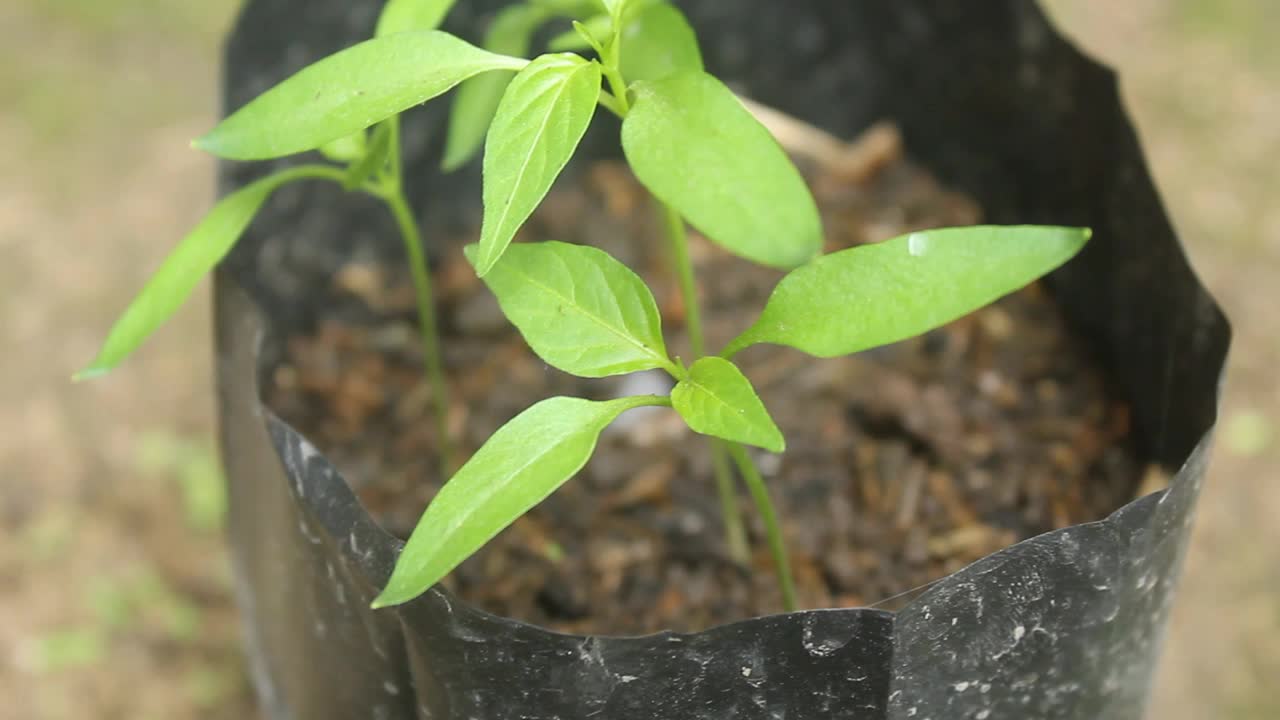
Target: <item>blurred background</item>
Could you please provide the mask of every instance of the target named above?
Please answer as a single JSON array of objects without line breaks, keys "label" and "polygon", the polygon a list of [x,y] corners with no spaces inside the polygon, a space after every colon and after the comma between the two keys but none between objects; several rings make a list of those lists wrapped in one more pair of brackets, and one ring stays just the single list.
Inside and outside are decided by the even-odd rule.
[{"label": "blurred background", "polygon": [[[166,252],[211,203],[213,162],[186,147],[216,117],[219,40],[231,21],[239,0],[6,0],[0,4],[0,391],[0,699],[0,720],[252,718],[221,531],[223,503],[212,435],[209,305],[203,294],[122,370],[98,382],[72,387],[67,377],[92,356],[106,328]],[[1265,0],[1047,0],[1046,7],[1085,50],[1117,67],[1158,183],[1200,275],[1226,308],[1237,330],[1220,434],[1150,714],[1163,720],[1274,720],[1280,713],[1280,552],[1280,386],[1273,378],[1280,361],[1280,46],[1280,3]]]}]

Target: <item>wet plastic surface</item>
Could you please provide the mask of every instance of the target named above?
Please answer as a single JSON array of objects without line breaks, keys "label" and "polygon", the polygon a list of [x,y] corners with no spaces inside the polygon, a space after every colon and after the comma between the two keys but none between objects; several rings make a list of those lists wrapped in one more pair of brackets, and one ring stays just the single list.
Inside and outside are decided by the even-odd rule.
[{"label": "wet plastic surface", "polygon": [[[389,573],[401,544],[375,525],[334,470],[311,445],[261,405],[257,383],[285,330],[306,319],[310,278],[352,253],[397,253],[394,229],[373,202],[315,184],[282,190],[221,269],[216,284],[218,371],[224,458],[230,481],[233,555],[255,678],[268,718],[348,718],[693,720],[697,718],[1136,719],[1142,715],[1207,458],[1230,331],[1224,317],[1193,275],[1157,197],[1110,72],[1082,56],[1051,29],[1033,4],[1020,0],[967,5],[946,0],[749,2],[680,2],[699,29],[709,67],[740,91],[846,137],[885,117],[902,127],[910,153],[949,183],[979,199],[991,221],[1090,225],[1096,236],[1083,254],[1053,276],[1052,287],[1069,317],[1103,359],[1118,393],[1131,400],[1142,453],[1173,472],[1171,487],[1123,507],[1106,520],[1041,535],[986,558],[938,583],[897,614],[865,609],[821,610],[754,619],[692,635],[610,638],[564,636],[488,615],[436,590],[400,609],[373,612],[366,607]],[[249,3],[228,46],[227,105],[232,109],[309,62],[369,35],[380,3],[351,0],[255,0]],[[435,227],[459,227],[478,218],[479,170],[444,179],[437,172],[445,105],[414,112],[405,126],[410,189]],[[472,39],[498,2],[469,0],[456,8],[449,27]],[[586,147],[600,153],[615,142],[616,124],[605,120],[592,129]],[[238,187],[268,166],[227,166],[222,189]]]}]

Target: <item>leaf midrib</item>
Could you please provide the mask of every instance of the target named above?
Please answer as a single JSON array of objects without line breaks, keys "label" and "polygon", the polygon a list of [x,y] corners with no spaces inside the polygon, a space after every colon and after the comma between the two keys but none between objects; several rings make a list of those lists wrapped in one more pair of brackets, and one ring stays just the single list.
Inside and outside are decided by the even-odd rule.
[{"label": "leaf midrib", "polygon": [[570,305],[582,315],[631,345],[641,350],[644,354],[657,360],[660,367],[666,364],[666,357],[644,343],[639,341],[624,329],[616,327],[603,318],[589,311],[574,299],[566,296],[555,288],[540,281],[533,276],[517,268],[512,271],[519,275],[533,286],[541,289]]},{"label": "leaf midrib", "polygon": [[[440,550],[447,548],[449,539],[456,537],[459,529],[465,526],[469,520],[479,509],[488,505],[490,500],[508,487],[512,481],[542,459],[556,453],[573,438],[585,434],[595,427],[598,421],[594,418],[591,424],[584,424],[585,430],[581,429],[563,435],[551,445],[543,445],[541,451],[535,453],[522,464],[504,475],[499,482],[491,482],[484,485],[485,490],[472,497],[480,497],[482,502],[472,502],[464,512],[453,515],[449,531],[441,536],[442,541],[436,546],[437,550],[431,554],[432,559],[440,556]],[[429,565],[430,560],[424,566]]]},{"label": "leaf midrib", "polygon": [[701,390],[707,395],[718,402],[721,406],[731,411],[737,415],[745,415],[745,410],[738,407],[727,402],[706,385],[696,380],[690,374],[690,378],[683,381],[692,388]]}]

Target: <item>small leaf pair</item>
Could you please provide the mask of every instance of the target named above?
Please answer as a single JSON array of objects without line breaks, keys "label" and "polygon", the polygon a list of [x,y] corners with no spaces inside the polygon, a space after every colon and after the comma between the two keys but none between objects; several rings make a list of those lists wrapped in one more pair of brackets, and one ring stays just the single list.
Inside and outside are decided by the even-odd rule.
[{"label": "small leaf pair", "polygon": [[[446,172],[455,170],[467,162],[482,146],[505,92],[515,73],[499,70],[477,76],[461,83],[450,116],[442,165]],[[597,8],[595,0],[532,0],[506,7],[497,13],[486,32],[481,46],[487,51],[510,56],[526,56],[530,51],[534,34],[543,23],[555,17],[579,17],[592,12]],[[554,40],[550,45],[550,50],[557,51],[577,48],[560,48]]]},{"label": "small leaf pair", "polygon": [[[703,71],[703,63],[700,48],[694,31],[680,11],[664,0],[633,0],[623,11],[618,50],[620,72],[630,82],[659,79],[683,71]],[[603,13],[592,17],[550,41],[548,45],[552,51],[588,51],[608,44],[613,36],[614,20],[611,14]]]},{"label": "small leaf pair", "polygon": [[[820,252],[822,232],[817,210],[802,178],[773,138],[717,79],[700,72],[675,74],[660,80],[634,83],[635,101],[623,123],[622,142],[628,161],[640,182],[713,240],[741,256],[777,268],[788,269],[804,263]],[[600,66],[570,56],[541,57],[512,81],[491,127],[485,155],[485,216],[476,271],[486,276],[554,182],[585,133],[599,94]]]},{"label": "small leaf pair", "polygon": [[[694,431],[781,452],[784,446],[781,435],[747,379],[732,363],[720,358],[701,358],[687,371],[668,357],[654,296],[636,274],[603,251],[588,247],[552,241],[514,244],[485,279],[508,319],[517,327],[533,351],[554,368],[582,377],[604,377],[657,368],[664,369],[679,381],[671,396],[675,408]],[[474,245],[467,248],[468,258],[474,258],[478,251]]]},{"label": "small leaf pair", "polygon": [[[782,437],[746,378],[730,361],[715,357],[699,359],[687,372],[667,357],[655,299],[637,275],[599,249],[556,242],[514,244],[485,278],[505,313],[541,358],[561,370],[585,377],[602,377],[655,368],[665,368],[679,379],[671,397],[640,396],[600,402],[561,396],[537,403],[500,428],[440,491],[420,520],[386,588],[373,604],[377,608],[415,598],[579,471],[589,459],[601,431],[625,410],[643,406],[672,406],[696,432],[783,451]],[[474,244],[466,249],[473,262],[480,249]]]}]

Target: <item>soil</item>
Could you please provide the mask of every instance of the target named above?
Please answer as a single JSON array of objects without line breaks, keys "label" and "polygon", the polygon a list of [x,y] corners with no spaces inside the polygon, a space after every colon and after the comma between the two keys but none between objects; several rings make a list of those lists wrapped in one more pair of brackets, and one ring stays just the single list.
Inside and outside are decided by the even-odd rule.
[{"label": "soil", "polygon": [[[898,606],[915,590],[1009,544],[1053,529],[1104,517],[1138,493],[1142,472],[1130,447],[1128,407],[1108,397],[1104,377],[1065,325],[1048,293],[1038,284],[919,338],[844,358],[819,361],[787,348],[759,346],[738,357],[789,442],[786,454],[754,453],[783,519],[801,604],[806,607]],[[753,554],[749,568],[731,561],[726,550],[706,440],[691,433],[671,410],[648,408],[627,413],[604,434],[594,457],[580,474],[457,569],[444,583],[463,598],[491,612],[568,632],[633,635],[666,629],[686,632],[782,609],[759,518],[741,493]],[[405,538],[442,480],[437,471],[429,391],[422,378],[412,294],[406,269],[353,263],[337,273],[313,331],[289,339],[286,359],[274,372],[269,401],[278,413],[319,445],[387,529]],[[445,356],[451,379],[449,431],[463,452],[474,452],[497,427],[534,402],[558,393],[595,399],[668,390],[671,381],[656,372],[603,380],[580,380],[550,368],[531,353],[462,257],[459,246],[473,238],[455,238],[436,269]],[[892,127],[878,127],[836,152],[794,152],[822,210],[830,251],[919,229],[980,222],[980,209],[909,162]],[[525,240],[557,239],[603,247],[643,275],[659,298],[670,350],[687,356],[683,305],[666,262],[655,210],[623,164],[600,161],[556,189],[520,235]],[[692,245],[710,347],[720,346],[750,323],[781,274],[733,257],[694,233]]]}]

